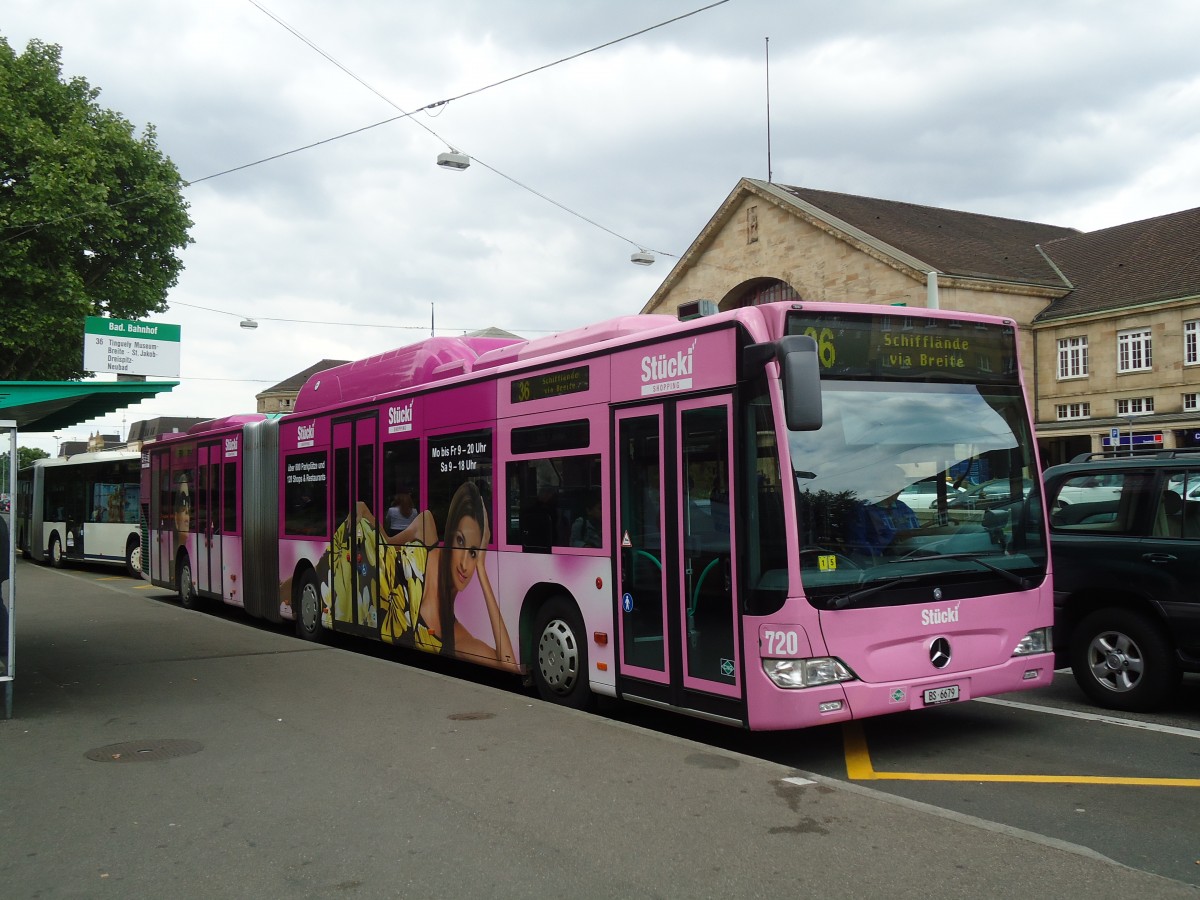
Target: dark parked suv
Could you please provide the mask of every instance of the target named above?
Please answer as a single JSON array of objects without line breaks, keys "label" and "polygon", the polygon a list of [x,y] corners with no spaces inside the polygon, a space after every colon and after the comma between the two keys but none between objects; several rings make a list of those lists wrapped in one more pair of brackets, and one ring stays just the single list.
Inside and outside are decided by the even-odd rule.
[{"label": "dark parked suv", "polygon": [[1165,701],[1185,672],[1200,672],[1200,489],[1200,453],[1180,450],[1120,457],[1082,457],[1044,472],[1045,498],[1050,515],[1055,597],[1055,648],[1060,663],[1068,662],[1081,689],[1098,705],[1121,710],[1149,710]]}]

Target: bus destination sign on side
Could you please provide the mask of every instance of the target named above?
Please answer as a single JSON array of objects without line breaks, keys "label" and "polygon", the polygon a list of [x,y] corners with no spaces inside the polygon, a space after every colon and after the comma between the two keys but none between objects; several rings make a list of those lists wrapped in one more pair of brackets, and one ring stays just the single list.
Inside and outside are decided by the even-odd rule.
[{"label": "bus destination sign on side", "polygon": [[517,403],[538,400],[588,391],[590,387],[589,366],[581,366],[575,368],[513,380],[511,387],[511,403]]},{"label": "bus destination sign on side", "polygon": [[160,377],[178,377],[180,370],[180,325],[145,322],[90,316],[86,318],[83,366],[88,371]]}]

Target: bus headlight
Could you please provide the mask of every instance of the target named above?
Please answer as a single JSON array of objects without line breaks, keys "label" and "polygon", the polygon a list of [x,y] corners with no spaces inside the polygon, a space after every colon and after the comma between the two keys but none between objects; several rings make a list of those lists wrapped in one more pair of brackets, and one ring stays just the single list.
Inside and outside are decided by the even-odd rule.
[{"label": "bus headlight", "polygon": [[854,676],[842,662],[835,658],[813,658],[809,659],[762,659],[764,671],[776,686],[787,689],[798,689],[853,680]]},{"label": "bus headlight", "polygon": [[1052,644],[1052,627],[1046,627],[1029,632],[1024,636],[1013,651],[1012,657],[1051,652]]}]

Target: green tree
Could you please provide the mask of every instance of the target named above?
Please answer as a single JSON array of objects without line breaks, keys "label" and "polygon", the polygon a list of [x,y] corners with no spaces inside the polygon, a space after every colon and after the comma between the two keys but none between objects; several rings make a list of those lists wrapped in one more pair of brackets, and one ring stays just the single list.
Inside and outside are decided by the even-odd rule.
[{"label": "green tree", "polygon": [[21,55],[0,36],[0,304],[6,312],[0,334],[0,380],[66,380],[85,376],[82,364],[85,317],[94,314],[135,320],[166,309],[165,297],[184,267],[176,252],[188,245],[191,221],[181,192],[185,185],[173,163],[157,148],[154,127],[148,125],[140,139],[127,119],[96,104],[100,92],[81,77],[61,78],[61,47],[32,40]]},{"label": "green tree", "polygon": [[[18,470],[31,465],[36,460],[50,457],[47,452],[38,448],[19,446],[17,451],[18,455]],[[0,493],[7,493],[9,484],[8,469],[9,453],[5,451],[0,454]]]}]

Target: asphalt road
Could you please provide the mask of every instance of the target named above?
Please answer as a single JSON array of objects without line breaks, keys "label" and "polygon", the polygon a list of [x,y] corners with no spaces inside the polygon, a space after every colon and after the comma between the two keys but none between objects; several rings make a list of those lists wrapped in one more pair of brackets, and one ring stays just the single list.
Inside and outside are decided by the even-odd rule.
[{"label": "asphalt road", "polygon": [[[602,701],[597,715],[765,760],[855,786],[1085,847],[1135,869],[1200,887],[1200,817],[1195,814],[1200,791],[1200,678],[1188,678],[1169,709],[1152,715],[1115,714],[1086,705],[1068,673],[1059,673],[1051,688],[807,731],[753,734],[625,703]],[[512,676],[409,653],[399,660],[406,665],[451,675],[511,694],[528,694]],[[166,592],[135,581],[112,583],[165,606],[176,603]],[[392,649],[368,642],[335,640],[334,646],[368,656],[395,657]],[[239,621],[249,628],[281,630],[246,618],[239,610],[214,606],[206,614]],[[95,569],[95,577],[107,579],[111,572]]]},{"label": "asphalt road", "polygon": [[1090,848],[1130,867],[1200,886],[1200,678],[1188,678],[1169,708],[1153,715],[1117,714],[1084,704],[1069,672],[1059,672],[1051,688],[801,732],[750,734],[661,714],[629,705],[605,706],[604,715],[808,771]]},{"label": "asphalt road", "polygon": [[[1167,710],[1145,715],[1115,713],[1088,705],[1066,671],[1057,673],[1051,688],[801,732],[751,733],[625,703],[603,700],[596,714],[766,760],[1086,847],[1131,867],[1200,886],[1200,676],[1189,676]],[[521,691],[511,677],[414,653],[402,662],[447,673],[506,691]],[[337,645],[353,652],[386,656],[390,649],[346,639]],[[241,618],[239,611],[214,609],[209,614]]]}]

